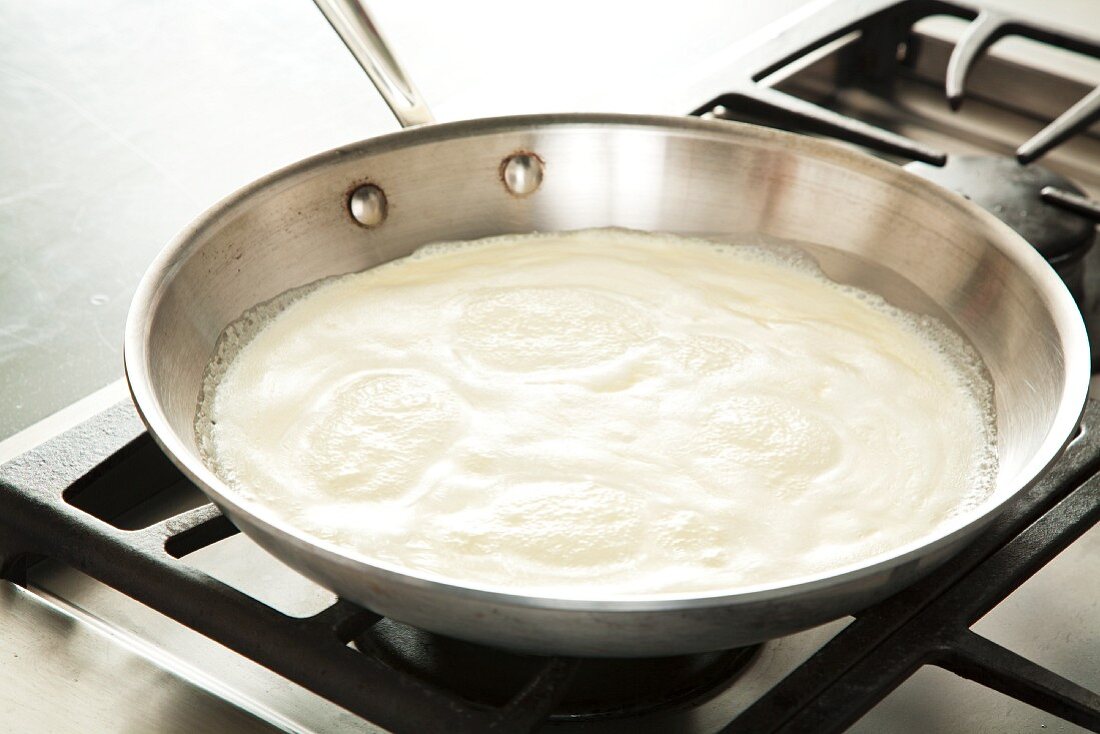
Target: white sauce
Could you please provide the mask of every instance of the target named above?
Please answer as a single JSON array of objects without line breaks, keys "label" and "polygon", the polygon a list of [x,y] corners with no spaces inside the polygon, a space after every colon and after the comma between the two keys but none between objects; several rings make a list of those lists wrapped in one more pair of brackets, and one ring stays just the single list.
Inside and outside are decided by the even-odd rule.
[{"label": "white sauce", "polygon": [[925,535],[992,492],[997,467],[990,388],[974,350],[938,321],[901,312],[873,295],[833,283],[804,261],[749,247],[615,230],[590,230],[431,246],[404,260],[326,282],[254,311],[228,330],[210,367],[196,424],[204,457],[230,486],[319,538],[389,563],[468,584],[505,586],[517,592],[614,598],[665,592],[696,592],[781,581],[868,558]]}]

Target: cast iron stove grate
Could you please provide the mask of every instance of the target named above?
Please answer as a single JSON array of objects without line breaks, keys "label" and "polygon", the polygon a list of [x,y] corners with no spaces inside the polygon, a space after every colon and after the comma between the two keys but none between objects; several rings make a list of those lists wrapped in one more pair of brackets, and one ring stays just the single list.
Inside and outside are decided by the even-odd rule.
[{"label": "cast iron stove grate", "polygon": [[[729,90],[695,110],[694,114],[736,119],[745,116],[771,124],[848,141],[887,154],[932,165],[944,165],[947,154],[910,138],[781,91],[773,86],[786,68],[846,36],[857,33],[858,37],[837,70],[840,84],[860,84],[875,87],[888,96],[895,78],[906,75],[920,52],[920,40],[914,33],[915,24],[928,17],[945,16],[968,22],[968,26],[951,53],[942,87],[948,104],[957,111],[965,101],[967,79],[982,54],[1003,37],[1017,36],[1100,59],[1100,37],[1083,30],[1070,31],[1042,24],[1027,17],[985,7],[980,0],[902,0],[876,3],[863,0],[840,0],[807,18],[805,23],[824,28],[811,42],[789,47],[783,35],[765,41],[746,63],[741,77],[729,80]],[[1014,153],[1021,164],[1029,164],[1100,120],[1100,87],[1096,87],[1018,147]],[[1055,205],[1100,217],[1100,204],[1054,191],[1043,196]]]},{"label": "cast iron stove grate", "polygon": [[[513,695],[491,705],[475,704],[442,681],[391,664],[375,645],[348,645],[391,621],[342,600],[308,619],[292,618],[186,564],[179,558],[236,533],[232,525],[209,504],[139,529],[123,529],[108,521],[124,508],[120,498],[140,499],[182,479],[140,426],[132,407],[124,402],[0,468],[0,577],[26,586],[28,571],[37,560],[48,558],[67,564],[376,724],[395,731],[533,731],[544,726],[584,661],[548,657],[526,667]],[[937,665],[1081,726],[1100,731],[1100,696],[972,632],[968,627],[1100,520],[1100,403],[1089,403],[1081,431],[1055,466],[972,545],[927,578],[863,613],[800,667],[727,725],[728,732],[826,732],[843,730],[925,664]],[[687,706],[710,699],[715,681],[678,691],[670,705]],[[716,666],[725,671],[718,684],[732,679],[745,655],[733,653]],[[113,486],[105,477],[125,475],[127,486]],[[609,715],[632,716],[629,707]],[[137,470],[119,474],[120,465]]]},{"label": "cast iron stove grate", "polygon": [[[1095,88],[1052,120],[1041,119],[1045,111],[1024,105],[1018,111],[1042,120],[1044,127],[1016,147],[1015,158],[994,159],[991,164],[971,156],[956,156],[907,136],[833,109],[828,95],[820,104],[782,89],[791,70],[814,59],[834,44],[848,39],[836,53],[832,91],[860,87],[888,102],[896,99],[896,85],[902,80],[928,84],[927,67],[937,62],[921,63],[928,41],[914,30],[920,21],[937,16],[966,21],[967,27],[948,55],[941,84],[946,103],[957,112],[968,93],[965,85],[985,52],[1002,37],[1015,36],[1100,59],[1100,35],[1062,30],[966,0],[903,0],[891,3],[839,0],[805,19],[805,24],[822,28],[822,33],[809,42],[791,45],[784,33],[767,40],[744,61],[740,75],[726,80],[727,91],[694,110],[693,114],[722,119],[747,121],[857,144],[897,162],[911,161],[910,169],[969,197],[976,181],[989,190],[973,198],[1019,231],[1061,272],[1084,256],[1093,243],[1093,224],[1100,222],[1100,205],[1070,181],[1033,164],[1039,158],[1100,121],[1100,87]],[[1014,87],[1011,77],[1000,87],[982,89],[980,97],[991,98],[1008,109],[1015,109],[1036,90]],[[995,186],[1015,178],[1028,178],[1027,187]]]}]

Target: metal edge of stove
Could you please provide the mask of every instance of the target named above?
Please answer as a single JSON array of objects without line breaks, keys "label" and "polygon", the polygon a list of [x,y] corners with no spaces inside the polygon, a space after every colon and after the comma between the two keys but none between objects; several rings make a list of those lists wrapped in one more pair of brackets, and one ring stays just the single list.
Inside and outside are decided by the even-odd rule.
[{"label": "metal edge of stove", "polygon": [[40,446],[55,437],[84,422],[122,400],[129,398],[125,380],[119,379],[3,440],[0,440],[0,465]]},{"label": "metal edge of stove", "polygon": [[[65,694],[65,699],[84,699],[108,687],[142,708],[136,717],[120,705],[115,714],[125,721],[142,720],[156,726],[176,726],[177,714],[169,714],[163,722],[138,695],[145,688],[141,683],[131,686],[122,680],[103,676],[110,669],[143,670],[145,675],[162,676],[161,686],[170,687],[187,700],[193,699],[208,709],[213,721],[206,720],[206,714],[191,723],[187,715],[180,724],[208,726],[233,725],[233,731],[258,731],[307,732],[297,721],[186,660],[115,623],[82,610],[77,606],[40,589],[26,589],[6,581],[0,588],[0,620],[4,620],[5,633],[0,650],[19,650],[33,657],[36,648],[41,649],[42,629],[50,629],[52,635],[65,639],[66,654],[71,656],[76,676]],[[301,688],[300,695],[315,695]],[[10,694],[20,686],[8,686]],[[179,704],[165,707],[178,710]],[[128,672],[127,678],[133,680],[133,672]]]},{"label": "metal edge of stove", "polygon": [[[0,582],[0,621],[4,630],[0,637],[0,657],[4,664],[5,684],[0,691],[0,722],[10,725],[18,721],[21,734],[51,734],[62,731],[88,731],[89,721],[108,722],[119,730],[140,731],[154,730],[168,734],[202,731],[269,732],[298,730],[292,726],[279,726],[265,721],[219,686],[199,684],[181,674],[159,651],[147,649],[108,626],[92,623],[17,585]],[[64,654],[57,655],[58,642],[63,645]]]}]

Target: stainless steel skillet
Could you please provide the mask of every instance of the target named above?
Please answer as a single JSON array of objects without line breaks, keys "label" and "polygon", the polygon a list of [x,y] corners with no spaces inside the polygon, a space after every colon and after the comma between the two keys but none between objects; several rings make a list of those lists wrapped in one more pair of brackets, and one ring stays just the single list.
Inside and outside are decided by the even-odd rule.
[{"label": "stainless steel skillet", "polygon": [[[452,636],[535,652],[595,656],[646,656],[718,649],[774,638],[854,611],[908,584],[962,548],[1057,457],[1076,427],[1090,379],[1087,339],[1077,307],[1055,273],[1023,239],[977,206],[885,162],[827,143],[752,126],[688,118],[567,114],[489,119],[416,127],[324,153],[264,177],[214,206],[175,238],[152,264],[137,290],[126,327],[125,366],[133,398],[151,433],[172,460],[246,533],[287,564],[343,596],[397,619]],[[531,597],[379,563],[307,535],[257,504],[237,496],[200,461],[192,428],[202,373],[222,329],[252,305],[326,276],[361,270],[408,254],[424,243],[518,232],[566,230],[598,225],[734,238],[743,232],[818,244],[828,273],[830,251],[854,255],[832,274],[909,307],[913,285],[978,348],[994,380],[1001,468],[997,493],[938,533],[866,562],[801,579],[695,595],[656,595],[626,600],[591,595],[574,598]],[[375,81],[404,126],[431,120],[423,104],[355,2],[317,1]]]}]

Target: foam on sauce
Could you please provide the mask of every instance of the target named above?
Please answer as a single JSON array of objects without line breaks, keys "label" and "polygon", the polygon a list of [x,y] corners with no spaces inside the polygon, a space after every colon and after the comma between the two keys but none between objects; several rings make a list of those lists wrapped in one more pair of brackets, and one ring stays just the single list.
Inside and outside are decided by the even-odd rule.
[{"label": "foam on sauce", "polygon": [[997,475],[991,387],[975,351],[940,321],[903,312],[870,293],[833,283],[805,259],[764,249],[615,229],[517,236],[429,246],[402,260],[300,289],[252,310],[228,328],[208,369],[195,425],[203,457],[229,486],[314,536],[382,561],[466,584],[504,586],[517,592],[615,598],[671,592],[700,592],[782,581],[862,560],[920,538],[990,495]]}]

